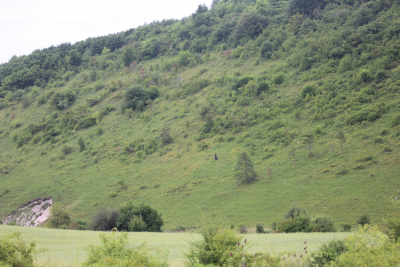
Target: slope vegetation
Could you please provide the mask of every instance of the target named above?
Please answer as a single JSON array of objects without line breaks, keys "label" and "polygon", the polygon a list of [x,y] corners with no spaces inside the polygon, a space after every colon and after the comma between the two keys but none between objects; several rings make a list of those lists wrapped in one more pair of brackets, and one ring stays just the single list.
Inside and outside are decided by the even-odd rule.
[{"label": "slope vegetation", "polygon": [[[341,222],[352,222],[359,214],[368,214],[378,223],[384,215],[393,211],[389,199],[399,194],[400,105],[399,98],[400,73],[399,60],[399,9],[397,1],[335,1],[227,0],[214,2],[211,8],[200,5],[196,13],[180,21],[168,20],[153,23],[117,34],[35,51],[31,55],[13,58],[7,63],[0,66],[0,217],[4,217],[29,200],[52,196],[54,202],[62,202],[76,218],[88,219],[103,207],[119,207],[129,201],[149,204],[164,215],[166,230],[181,225],[188,227],[200,225],[201,214],[216,216],[227,223],[251,225],[260,222],[267,224],[280,219],[291,206],[301,206],[312,214],[322,214]],[[234,170],[241,152],[246,152],[251,158],[259,180],[248,185],[237,185]]]}]

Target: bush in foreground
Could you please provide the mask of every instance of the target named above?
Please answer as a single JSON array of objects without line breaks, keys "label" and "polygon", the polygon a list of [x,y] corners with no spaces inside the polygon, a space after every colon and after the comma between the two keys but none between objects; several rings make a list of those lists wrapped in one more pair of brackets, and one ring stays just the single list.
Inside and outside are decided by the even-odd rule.
[{"label": "bush in foreground", "polygon": [[333,265],[336,266],[379,266],[384,267],[395,266],[399,266],[400,262],[400,243],[396,242],[391,242],[390,238],[378,230],[377,227],[371,227],[367,225],[360,228],[358,234],[352,235],[345,240],[348,251],[345,253],[340,254]]},{"label": "bush in foreground", "polygon": [[5,235],[0,238],[0,266],[9,267],[32,267],[35,265],[33,264],[36,254],[40,252],[36,250],[36,246],[33,242],[28,245],[24,243],[21,237],[21,233],[17,232],[13,232],[13,233]]},{"label": "bush in foreground", "polygon": [[84,266],[122,266],[126,267],[131,266],[138,266],[157,267],[168,266],[165,255],[149,247],[145,244],[131,248],[128,247],[127,234],[123,233],[112,232],[111,234],[100,234],[101,244],[98,246],[90,245],[87,250],[88,259],[84,264]]},{"label": "bush in foreground", "polygon": [[200,240],[190,242],[189,252],[185,255],[188,261],[187,266],[194,267],[206,266],[210,267],[217,266],[224,266],[228,267],[241,266],[251,266],[255,267],[268,266],[274,267],[275,266],[280,266],[280,259],[271,256],[265,253],[257,253],[253,254],[247,253],[247,248],[248,244],[247,239],[243,240],[243,237],[236,234],[232,229],[220,228],[211,225],[207,225],[201,230],[202,239]]}]

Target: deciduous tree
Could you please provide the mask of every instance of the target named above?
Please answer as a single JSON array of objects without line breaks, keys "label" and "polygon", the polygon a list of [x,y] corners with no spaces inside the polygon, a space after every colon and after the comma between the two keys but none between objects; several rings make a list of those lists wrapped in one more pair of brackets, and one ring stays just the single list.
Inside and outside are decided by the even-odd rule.
[{"label": "deciduous tree", "polygon": [[253,168],[253,164],[251,160],[245,152],[244,152],[240,154],[235,170],[235,174],[237,178],[237,183],[240,184],[249,184],[257,180],[257,174],[254,170]]}]

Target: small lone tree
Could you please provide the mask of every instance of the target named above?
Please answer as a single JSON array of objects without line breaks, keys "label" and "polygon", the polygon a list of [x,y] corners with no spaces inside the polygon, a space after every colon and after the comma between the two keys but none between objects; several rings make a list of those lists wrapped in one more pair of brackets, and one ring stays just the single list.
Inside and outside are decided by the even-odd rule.
[{"label": "small lone tree", "polygon": [[339,140],[341,145],[341,152],[343,155],[343,150],[342,146],[344,142],[345,144],[346,140],[345,136],[343,132],[343,131],[340,130],[337,134],[336,136]]},{"label": "small lone tree", "polygon": [[78,144],[80,147],[80,152],[82,152],[85,148],[85,146],[84,141],[82,137],[81,136],[78,140]]},{"label": "small lone tree", "polygon": [[170,129],[167,125],[164,125],[163,129],[162,129],[160,134],[161,142],[164,144],[169,144],[173,142],[173,140],[171,136],[170,135],[171,130]]},{"label": "small lone tree", "polygon": [[70,216],[68,212],[64,209],[61,203],[58,202],[54,204],[53,205],[50,210],[50,223],[52,227],[57,228],[61,227],[62,226],[68,226],[70,223]]},{"label": "small lone tree", "polygon": [[294,161],[295,165],[296,168],[297,164],[297,149],[294,145],[290,148],[289,153],[290,156],[292,161]]},{"label": "small lone tree", "polygon": [[305,137],[305,141],[308,145],[309,151],[309,156],[312,156],[313,155],[311,149],[314,142],[314,136],[311,132],[310,134],[306,134]]},{"label": "small lone tree", "polygon": [[248,156],[244,151],[239,157],[235,170],[235,174],[237,178],[237,183],[240,184],[249,184],[257,180],[257,174],[254,170],[253,168],[253,164]]}]

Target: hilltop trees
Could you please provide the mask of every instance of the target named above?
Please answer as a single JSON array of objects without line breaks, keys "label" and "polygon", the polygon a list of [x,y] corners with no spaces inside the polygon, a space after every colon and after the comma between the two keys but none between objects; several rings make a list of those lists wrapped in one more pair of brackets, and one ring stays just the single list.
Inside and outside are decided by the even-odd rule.
[{"label": "hilltop trees", "polygon": [[130,63],[134,60],[134,52],[132,48],[133,47],[127,47],[123,53],[122,55],[122,59],[125,67],[129,67]]},{"label": "hilltop trees", "polygon": [[253,164],[248,156],[245,152],[244,152],[240,154],[235,170],[235,174],[237,178],[237,183],[240,184],[249,184],[257,180],[257,174],[254,170],[253,168]]},{"label": "hilltop trees", "polygon": [[244,14],[237,24],[234,32],[233,33],[233,37],[235,40],[239,40],[243,38],[250,38],[248,39],[254,38],[260,35],[265,27],[267,27],[268,23],[267,18],[257,12],[253,11],[252,12]]}]

